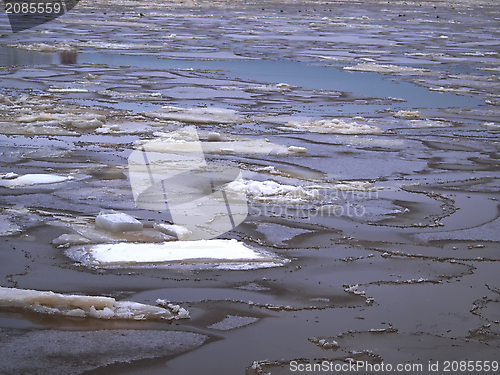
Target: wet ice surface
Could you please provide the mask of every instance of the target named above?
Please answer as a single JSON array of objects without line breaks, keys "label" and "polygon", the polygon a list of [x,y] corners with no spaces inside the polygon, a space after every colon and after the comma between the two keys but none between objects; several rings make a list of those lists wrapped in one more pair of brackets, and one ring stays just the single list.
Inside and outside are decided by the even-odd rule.
[{"label": "wet ice surface", "polygon": [[[341,363],[353,359],[397,364],[432,360],[495,360],[499,347],[499,222],[500,48],[497,6],[467,2],[422,4],[386,3],[276,4],[218,7],[140,2],[117,4],[86,2],[54,22],[14,35],[3,27],[0,54],[0,257],[2,286],[130,301],[154,306],[160,298],[168,306],[182,305],[192,318],[172,324],[150,321],[119,323],[88,317],[53,317],[6,307],[0,317],[4,354],[3,372],[64,373],[72,363],[75,372],[135,374],[225,373],[290,373],[290,360],[315,363],[319,357]],[[137,147],[190,149],[193,140],[174,130],[196,125],[207,163],[214,171],[237,166],[243,177],[227,188],[247,194],[249,218],[216,241],[241,244],[281,267],[262,268],[247,259],[234,267],[224,267],[236,253],[228,246],[223,260],[181,256],[174,267],[156,267],[171,259],[155,251],[163,246],[176,247],[185,230],[175,227],[165,213],[136,208],[126,160]],[[23,347],[29,353],[38,353],[41,338],[72,344],[47,348],[34,363],[21,361],[10,347]],[[90,255],[115,250],[112,269],[88,261]],[[166,361],[166,356],[199,347],[208,336],[212,339],[196,351]],[[148,267],[136,268],[139,255]],[[91,366],[81,360],[85,356],[95,358]],[[64,359],[54,368],[52,356]],[[111,345],[103,349],[95,343],[106,341]]]}]

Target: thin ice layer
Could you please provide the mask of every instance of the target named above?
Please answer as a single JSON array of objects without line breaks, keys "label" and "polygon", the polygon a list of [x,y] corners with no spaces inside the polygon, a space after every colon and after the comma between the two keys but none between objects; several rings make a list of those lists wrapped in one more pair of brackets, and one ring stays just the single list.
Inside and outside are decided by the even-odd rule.
[{"label": "thin ice layer", "polygon": [[129,267],[159,267],[176,263],[208,263],[212,264],[233,263],[238,264],[237,269],[242,269],[241,264],[245,265],[249,263],[266,263],[280,265],[281,261],[269,254],[265,254],[253,249],[234,239],[229,240],[214,239],[210,240],[184,241],[167,242],[159,244],[121,243],[85,246],[69,249],[65,252],[67,256],[87,266],[93,266],[106,268]]},{"label": "thin ice layer", "polygon": [[107,297],[72,295],[61,294],[50,291],[40,291],[0,287],[0,308],[27,310],[34,312],[55,315],[59,315],[84,318],[88,317],[102,319],[118,319],[135,320],[158,319],[173,319],[177,317],[170,310],[160,307],[128,301],[117,301],[113,298]]},{"label": "thin ice layer", "polygon": [[342,68],[345,70],[366,72],[385,73],[411,74],[427,74],[431,71],[427,69],[416,68],[404,66],[378,64],[371,62],[367,63],[360,63],[355,66],[347,67]]},{"label": "thin ice layer", "polygon": [[234,110],[219,108],[183,108],[172,106],[165,106],[158,110],[144,113],[145,116],[164,120],[171,120],[180,121],[188,123],[215,124],[222,124],[241,123],[246,120]]},{"label": "thin ice layer", "polygon": [[227,185],[227,189],[231,191],[241,192],[245,193],[249,200],[257,202],[273,203],[278,204],[286,204],[301,203],[314,200],[319,197],[319,191],[316,189],[307,189],[303,187],[281,184],[274,181],[237,180],[232,182]]},{"label": "thin ice layer", "polygon": [[318,133],[327,133],[350,134],[377,134],[382,132],[380,127],[363,124],[359,124],[356,122],[349,122],[339,119],[333,119],[331,120],[327,120],[307,121],[303,122],[293,121],[288,122],[288,126],[301,130]]}]

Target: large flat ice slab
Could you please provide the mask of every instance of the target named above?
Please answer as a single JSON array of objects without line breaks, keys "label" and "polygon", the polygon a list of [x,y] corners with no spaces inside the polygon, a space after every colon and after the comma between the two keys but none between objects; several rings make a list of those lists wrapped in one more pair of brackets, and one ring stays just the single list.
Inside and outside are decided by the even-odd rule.
[{"label": "large flat ice slab", "polygon": [[266,253],[255,250],[234,239],[230,240],[214,239],[212,240],[184,241],[176,241],[157,244],[125,243],[103,244],[71,248],[65,251],[67,256],[87,266],[106,268],[136,267],[163,268],[170,266],[184,264],[191,264],[220,269],[246,269],[282,266],[286,261],[270,253]]},{"label": "large flat ice slab", "polygon": [[171,319],[189,317],[187,311],[174,305],[168,307],[172,307],[175,313],[166,308],[138,303],[129,301],[117,301],[113,298],[97,296],[73,295],[61,294],[50,291],[42,291],[0,287],[0,308],[16,310],[22,310],[46,314],[86,318],[139,320],[154,319]]},{"label": "large flat ice slab", "polygon": [[102,212],[95,218],[95,224],[97,228],[113,233],[129,231],[139,231],[143,229],[143,224],[139,221],[133,217],[127,214],[119,212]]}]

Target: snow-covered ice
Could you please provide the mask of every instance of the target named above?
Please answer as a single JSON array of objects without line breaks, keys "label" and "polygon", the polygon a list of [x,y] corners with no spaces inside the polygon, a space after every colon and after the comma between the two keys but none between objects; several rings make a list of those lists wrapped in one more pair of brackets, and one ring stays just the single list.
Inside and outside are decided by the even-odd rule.
[{"label": "snow-covered ice", "polygon": [[177,241],[154,244],[126,243],[104,244],[71,248],[65,251],[66,256],[87,266],[104,268],[139,267],[159,268],[177,264],[208,264],[215,268],[236,269],[245,269],[280,266],[285,262],[271,254],[258,251],[234,239],[229,240],[214,239],[210,240],[184,241]]},{"label": "snow-covered ice", "polygon": [[288,122],[287,126],[301,130],[319,133],[327,133],[350,134],[377,134],[382,132],[379,127],[365,124],[359,124],[356,122],[347,122],[341,119],[334,119],[330,120],[322,120],[298,122],[299,121],[292,121]]},{"label": "snow-covered ice", "polygon": [[[174,319],[178,316],[166,308],[127,301],[117,301],[113,298],[109,297],[73,295],[61,294],[50,291],[42,291],[23,289],[0,287],[0,307],[7,309],[21,310],[54,315],[60,315],[72,317],[107,319],[143,320],[150,319]],[[181,316],[185,317],[184,310]]]}]

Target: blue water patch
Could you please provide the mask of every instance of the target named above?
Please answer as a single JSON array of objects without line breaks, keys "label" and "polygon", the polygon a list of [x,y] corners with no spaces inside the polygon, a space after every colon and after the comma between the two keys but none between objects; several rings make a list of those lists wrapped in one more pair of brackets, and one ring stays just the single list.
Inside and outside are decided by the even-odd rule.
[{"label": "blue water patch", "polygon": [[159,58],[150,54],[140,55],[127,55],[115,53],[81,52],[70,56],[66,53],[47,53],[23,51],[14,48],[0,47],[0,66],[68,64],[75,66],[82,64],[99,64],[115,67],[136,67],[142,69],[160,69],[164,70],[183,69],[205,70],[216,71],[227,79],[249,81],[263,83],[285,83],[307,89],[337,91],[351,93],[356,96],[367,98],[394,98],[403,99],[407,102],[396,103],[392,108],[432,108],[473,107],[481,105],[482,101],[475,97],[445,92],[433,92],[423,87],[378,73],[356,72],[346,71],[335,67],[315,65],[310,63],[285,60],[245,60],[241,59],[221,60],[196,60]]}]

